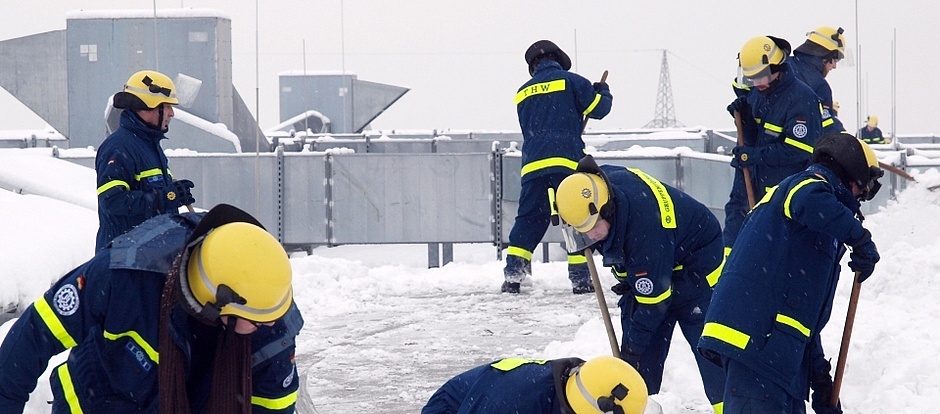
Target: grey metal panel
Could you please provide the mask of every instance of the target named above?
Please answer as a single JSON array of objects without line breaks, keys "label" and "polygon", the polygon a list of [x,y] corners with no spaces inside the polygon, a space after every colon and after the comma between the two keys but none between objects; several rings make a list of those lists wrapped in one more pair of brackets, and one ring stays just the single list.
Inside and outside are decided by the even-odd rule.
[{"label": "grey metal panel", "polygon": [[472,140],[456,140],[436,139],[434,142],[434,152],[441,153],[481,153],[491,151],[493,145],[492,141]]},{"label": "grey metal panel", "polygon": [[0,42],[0,85],[12,95],[63,135],[69,137],[69,117],[67,71],[65,56],[66,52],[66,30],[58,30],[7,40]]},{"label": "grey metal panel", "polygon": [[279,106],[280,122],[285,121],[291,117],[308,110],[316,110],[330,119],[331,123],[331,132],[338,133],[345,133],[354,132],[352,128],[352,111],[353,105],[351,97],[352,83],[356,76],[351,74],[295,75],[289,74],[279,76]]},{"label": "grey metal panel", "polygon": [[433,152],[434,141],[430,139],[383,139],[379,140],[369,140],[368,152],[373,153],[429,153]]},{"label": "grey metal panel", "polygon": [[169,166],[175,178],[192,180],[195,185],[192,191],[196,200],[195,207],[208,209],[220,203],[231,204],[248,212],[260,221],[271,234],[278,234],[278,192],[279,180],[277,155],[273,153],[256,154],[207,154],[196,156],[183,155],[169,156]]},{"label": "grey metal panel", "polygon": [[353,80],[353,101],[351,122],[352,122],[350,131],[359,132],[369,125],[370,122],[409,91],[409,89],[396,86],[359,80]]},{"label": "grey metal panel", "polygon": [[326,166],[326,160],[323,154],[302,153],[301,154],[285,153],[283,159],[283,194],[282,198],[283,208],[283,243],[300,245],[323,244],[328,244],[325,182]]},{"label": "grey metal panel", "polygon": [[312,142],[313,150],[320,152],[330,149],[340,149],[344,148],[351,149],[357,153],[367,153],[368,151],[369,143],[364,139],[337,139],[333,140],[319,140]]},{"label": "grey metal panel", "polygon": [[706,152],[707,140],[705,137],[696,139],[686,138],[665,139],[635,138],[626,139],[620,138],[612,138],[608,140],[599,140],[595,138],[591,140],[597,150],[604,151],[610,151],[625,150],[634,146],[672,148],[687,147],[699,152]]},{"label": "grey metal panel", "polygon": [[214,123],[222,123],[233,131],[233,91],[231,81],[231,23],[229,19],[213,16],[174,17],[145,18],[112,18],[97,16],[88,18],[71,18],[67,20],[67,43],[69,132],[72,147],[97,146],[106,135],[102,114],[110,96],[122,89],[124,83],[131,74],[140,69],[155,69],[173,78],[180,72],[202,81],[202,86],[188,112]]},{"label": "grey metal panel", "polygon": [[727,162],[715,160],[690,157],[681,157],[683,191],[707,206],[723,226],[725,214],[724,207],[728,200],[731,190],[734,175],[734,171]]},{"label": "grey metal panel", "polygon": [[487,242],[492,240],[491,205],[491,154],[332,154],[333,229],[332,244],[361,243]]},{"label": "grey metal panel", "polygon": [[233,111],[232,127],[229,128],[239,139],[241,146],[243,152],[253,152],[257,150],[266,152],[274,150],[269,146],[268,142],[253,115],[248,108],[237,90],[233,87],[232,89],[233,95],[232,99]]}]

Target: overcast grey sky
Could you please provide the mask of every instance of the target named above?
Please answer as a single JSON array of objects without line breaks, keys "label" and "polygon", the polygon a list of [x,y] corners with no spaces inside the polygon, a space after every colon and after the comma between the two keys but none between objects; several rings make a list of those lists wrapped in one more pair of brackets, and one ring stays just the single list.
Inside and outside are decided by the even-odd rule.
[{"label": "overcast grey sky", "polygon": [[[412,89],[372,123],[373,129],[430,129],[519,130],[512,98],[518,87],[529,78],[522,55],[530,43],[543,38],[553,40],[573,58],[576,72],[595,80],[607,69],[615,104],[608,118],[589,124],[594,129],[638,128],[654,117],[662,48],[667,50],[676,118],[685,125],[731,130],[732,122],[724,108],[733,97],[730,87],[740,46],[752,36],[770,34],[788,39],[794,47],[803,42],[805,33],[821,25],[842,26],[859,63],[855,68],[842,66],[828,75],[843,121],[849,128],[863,121],[867,113],[877,114],[886,133],[892,129],[892,42],[897,30],[896,108],[898,133],[940,133],[936,102],[940,96],[936,72],[940,54],[940,2],[925,0],[891,2],[870,0],[708,1],[681,0],[661,1],[596,0],[587,2],[553,0],[473,1],[439,0],[259,0],[157,0],[156,8],[210,8],[222,11],[232,17],[234,84],[249,107],[255,113],[255,90],[260,90],[260,121],[263,129],[278,123],[278,72],[297,70],[320,71],[346,70],[363,79]],[[65,28],[67,10],[154,9],[154,0],[44,0],[38,3],[5,1],[0,19],[0,41]],[[7,93],[0,89],[0,129],[40,128],[44,123]],[[862,103],[857,98],[860,78]]]}]

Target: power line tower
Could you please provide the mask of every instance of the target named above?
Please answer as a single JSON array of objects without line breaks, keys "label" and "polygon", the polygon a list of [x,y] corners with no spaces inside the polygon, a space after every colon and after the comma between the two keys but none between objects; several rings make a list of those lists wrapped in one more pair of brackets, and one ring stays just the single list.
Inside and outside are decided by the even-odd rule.
[{"label": "power line tower", "polygon": [[667,50],[662,50],[662,57],[661,68],[654,119],[647,123],[643,128],[666,128],[680,127],[685,126],[676,120],[667,58]]}]

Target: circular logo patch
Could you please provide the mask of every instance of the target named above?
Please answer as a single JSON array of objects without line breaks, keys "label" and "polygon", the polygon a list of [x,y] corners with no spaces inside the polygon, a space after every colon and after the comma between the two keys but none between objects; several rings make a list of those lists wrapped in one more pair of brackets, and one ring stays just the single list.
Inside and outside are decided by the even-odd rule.
[{"label": "circular logo patch", "polygon": [[798,138],[802,138],[806,136],[808,131],[806,125],[804,124],[799,124],[799,123],[795,125],[794,126],[792,130],[794,136]]},{"label": "circular logo patch", "polygon": [[638,293],[645,295],[649,295],[653,290],[653,282],[648,278],[639,278],[635,283],[635,288]]},{"label": "circular logo patch", "polygon": [[63,316],[69,316],[74,314],[77,310],[79,306],[79,298],[77,288],[73,285],[67,284],[58,289],[54,296],[54,306],[57,312],[58,313]]}]

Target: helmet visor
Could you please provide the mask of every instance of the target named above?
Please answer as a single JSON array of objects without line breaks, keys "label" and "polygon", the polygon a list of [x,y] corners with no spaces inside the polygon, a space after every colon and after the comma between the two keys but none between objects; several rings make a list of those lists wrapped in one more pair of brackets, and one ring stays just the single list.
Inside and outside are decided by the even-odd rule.
[{"label": "helmet visor", "polygon": [[772,71],[770,65],[762,65],[762,67],[752,68],[749,70],[745,70],[739,66],[738,71],[738,84],[746,85],[748,87],[762,86],[770,84]]},{"label": "helmet visor", "polygon": [[578,253],[590,247],[601,240],[595,240],[590,237],[587,232],[583,233],[579,232],[572,226],[562,221],[561,228],[567,252],[570,253]]},{"label": "helmet visor", "polygon": [[881,168],[872,166],[869,170],[870,178],[868,182],[860,186],[863,193],[857,197],[861,201],[870,201],[875,197],[882,186],[878,179],[884,175],[884,171]]}]

